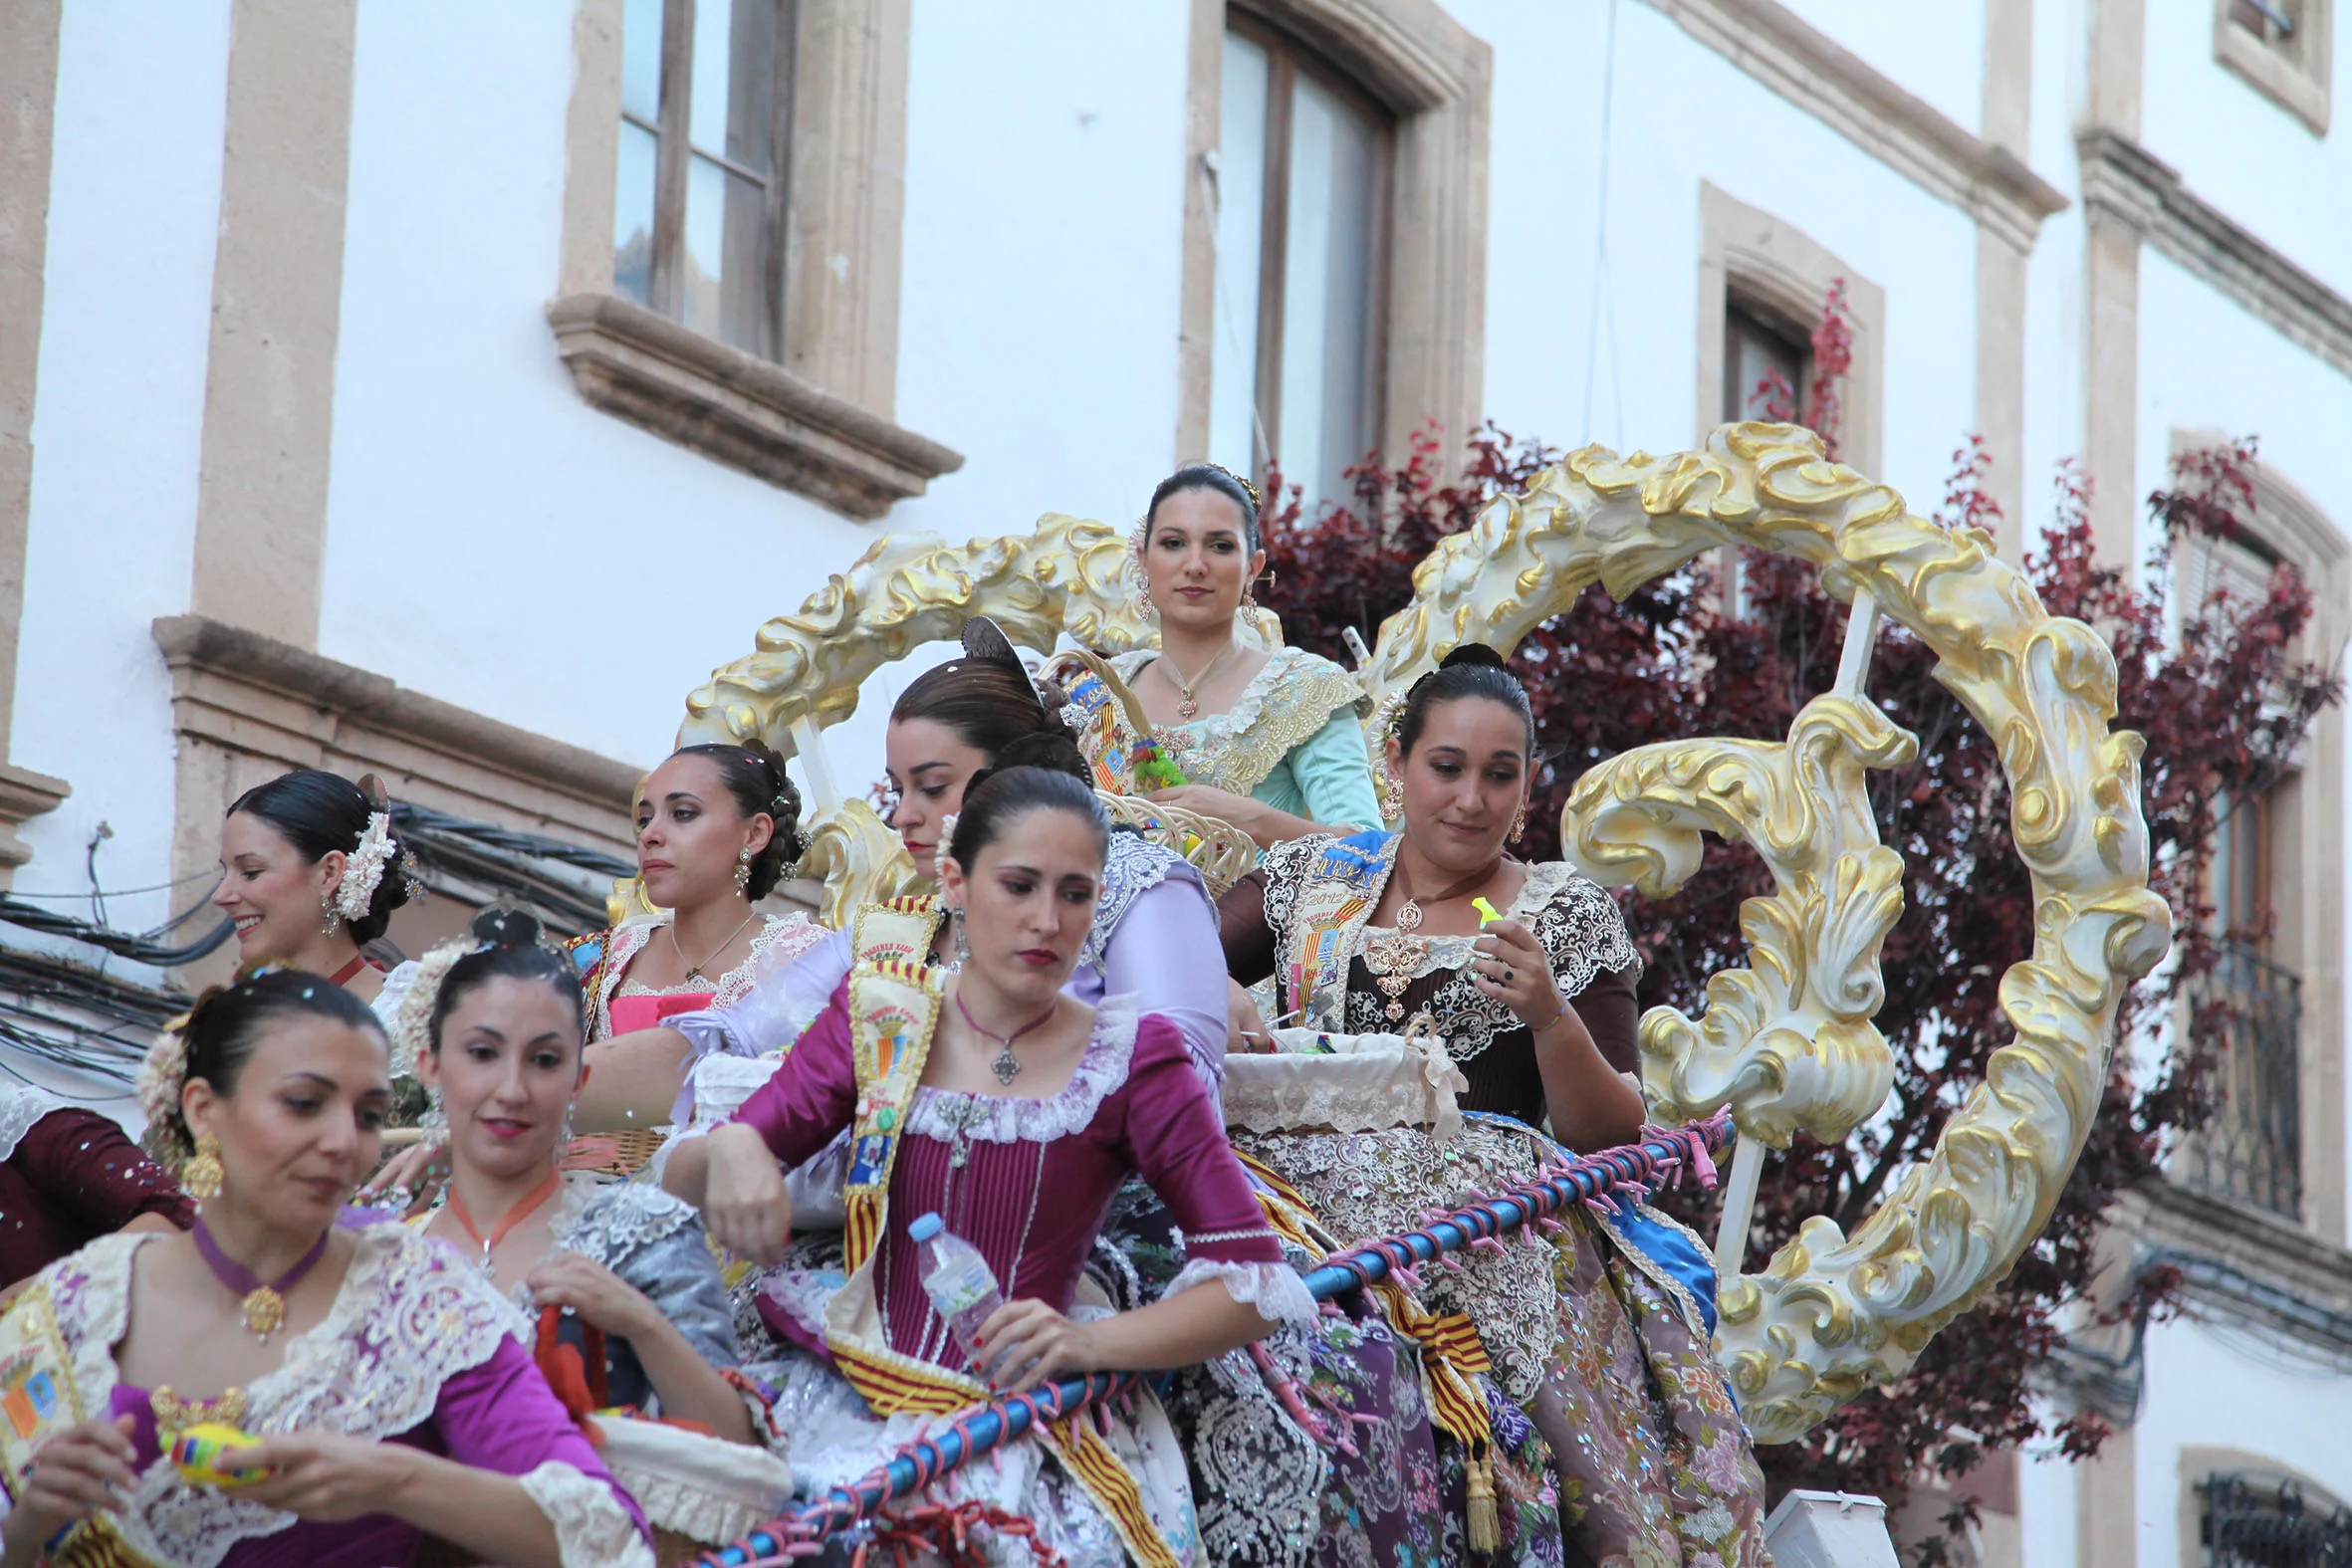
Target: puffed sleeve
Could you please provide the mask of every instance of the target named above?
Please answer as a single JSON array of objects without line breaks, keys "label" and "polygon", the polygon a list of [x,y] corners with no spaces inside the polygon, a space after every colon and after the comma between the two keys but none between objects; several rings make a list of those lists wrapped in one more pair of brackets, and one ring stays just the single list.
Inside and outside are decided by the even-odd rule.
[{"label": "puffed sleeve", "polygon": [[1286,760],[1305,805],[1305,814],[1317,824],[1358,829],[1380,827],[1382,820],[1373,784],[1363,729],[1351,707],[1340,707],[1313,736],[1294,749]]},{"label": "puffed sleeve", "polygon": [[731,1309],[717,1259],[710,1249],[703,1224],[693,1207],[655,1187],[632,1182],[607,1188],[591,1201],[579,1223],[583,1238],[602,1244],[583,1249],[603,1252],[599,1258],[615,1275],[647,1297],[705,1361],[722,1370],[739,1366]]},{"label": "puffed sleeve", "polygon": [[651,1534],[638,1504],[613,1478],[520,1343],[503,1337],[487,1362],[449,1377],[442,1385],[432,1420],[452,1461],[515,1477],[554,1525],[563,1568],[654,1568]]},{"label": "puffed sleeve", "polygon": [[42,1116],[22,1137],[9,1159],[39,1193],[90,1233],[110,1233],[147,1213],[161,1216],[183,1230],[192,1226],[195,1212],[176,1181],[135,1146],[112,1118],[78,1107],[61,1107]]},{"label": "puffed sleeve", "polygon": [[1269,1320],[1310,1322],[1318,1310],[1296,1270],[1288,1263],[1226,1136],[1221,1118],[1191,1065],[1174,1024],[1148,1014],[1140,1019],[1126,1088],[1123,1150],[1182,1230],[1187,1262],[1163,1294],[1168,1295],[1214,1279],[1235,1299],[1253,1305]]},{"label": "puffed sleeve", "polygon": [[1182,866],[1134,898],[1113,928],[1104,947],[1102,966],[1105,996],[1130,996],[1141,1012],[1163,1016],[1177,1027],[1197,1069],[1212,1086],[1222,1081],[1228,1026],[1226,967],[1220,947],[1217,911],[1192,867]]},{"label": "puffed sleeve", "polygon": [[754,1127],[781,1162],[796,1166],[806,1162],[851,1123],[856,1100],[846,982],[808,1028],[775,1075],[749,1097],[732,1120]]}]

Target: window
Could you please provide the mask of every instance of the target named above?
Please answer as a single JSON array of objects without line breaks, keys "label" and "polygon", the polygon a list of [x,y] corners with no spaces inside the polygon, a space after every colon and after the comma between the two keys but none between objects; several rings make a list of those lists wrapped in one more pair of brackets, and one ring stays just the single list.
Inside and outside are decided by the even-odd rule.
[{"label": "window", "polygon": [[1307,503],[1346,496],[1345,470],[1379,446],[1391,129],[1382,110],[1280,34],[1236,17],[1225,34],[1222,67],[1210,454],[1230,468],[1263,475],[1271,465],[1302,488]]},{"label": "window", "polygon": [[2329,121],[2331,63],[2332,0],[2215,0],[2214,53],[2217,61],[2301,120],[2314,134],[2325,135]]},{"label": "window", "polygon": [[2332,1568],[2352,1555],[2352,1513],[2316,1487],[2307,1489],[2296,1480],[2262,1475],[2213,1474],[2198,1483],[2200,1561],[2209,1568]]},{"label": "window", "polygon": [[1798,418],[1810,377],[1810,348],[1806,334],[1792,332],[1768,317],[1768,313],[1735,295],[1727,304],[1722,418],[1725,422],[1756,420],[1791,422]]},{"label": "window", "polygon": [[785,196],[794,33],[791,0],[626,0],[623,25],[621,122],[616,174],[613,279],[614,291],[711,337],[767,359],[780,357]]}]

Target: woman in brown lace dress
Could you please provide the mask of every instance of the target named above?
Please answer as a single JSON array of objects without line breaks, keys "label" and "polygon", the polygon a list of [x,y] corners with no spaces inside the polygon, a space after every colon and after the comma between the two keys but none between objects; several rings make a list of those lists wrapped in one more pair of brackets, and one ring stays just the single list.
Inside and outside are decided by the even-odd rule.
[{"label": "woman in brown lace dress", "polygon": [[[1633,1068],[1637,961],[1621,917],[1607,892],[1560,863],[1524,864],[1505,852],[1529,800],[1533,724],[1526,693],[1489,648],[1462,646],[1409,692],[1385,749],[1401,806],[1401,832],[1315,835],[1276,845],[1220,905],[1229,972],[1245,986],[1274,978],[1277,1019],[1335,1034],[1405,1033],[1425,1017],[1467,1078],[1463,1109],[1483,1113],[1442,1146],[1418,1129],[1284,1135],[1277,1146],[1244,1146],[1294,1183],[1326,1223],[1359,1238],[1532,1174],[1548,1147],[1528,1129],[1544,1124],[1567,1147],[1592,1150],[1634,1141],[1645,1118]],[[1605,1223],[1582,1211],[1569,1216],[1548,1268],[1558,1293],[1547,1311],[1525,1254],[1479,1259],[1429,1290],[1435,1309],[1468,1311],[1506,1389],[1523,1403],[1553,1451],[1565,1534],[1589,1560],[1738,1568],[1763,1562],[1763,1484],[1746,1432],[1709,1350],[1713,1311],[1703,1247],[1647,1209]]]}]

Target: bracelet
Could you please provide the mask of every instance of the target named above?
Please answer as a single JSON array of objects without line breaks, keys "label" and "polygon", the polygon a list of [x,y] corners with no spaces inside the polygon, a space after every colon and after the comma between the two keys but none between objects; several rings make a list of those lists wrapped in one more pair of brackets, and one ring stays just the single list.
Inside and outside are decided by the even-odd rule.
[{"label": "bracelet", "polygon": [[1551,1018],[1539,1024],[1528,1023],[1531,1035],[1538,1034],[1554,1026],[1564,1017],[1569,1005],[1563,1000],[1559,1008]]}]

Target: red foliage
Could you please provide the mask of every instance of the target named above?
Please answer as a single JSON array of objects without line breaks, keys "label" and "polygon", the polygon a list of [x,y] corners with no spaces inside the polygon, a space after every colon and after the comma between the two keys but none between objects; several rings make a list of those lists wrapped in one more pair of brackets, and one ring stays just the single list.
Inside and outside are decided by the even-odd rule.
[{"label": "red foliage", "polygon": [[[2121,726],[2145,736],[2144,796],[2159,894],[2171,905],[2182,937],[2178,961],[2127,1001],[2100,1116],[2044,1233],[1975,1311],[1942,1331],[1903,1381],[1853,1400],[1800,1443],[1763,1451],[1772,1486],[1823,1485],[1900,1499],[1919,1478],[1965,1473],[1986,1450],[2048,1438],[2073,1456],[2094,1453],[2105,1431],[2096,1416],[2036,1410],[2028,1380],[2061,1347],[2063,1310],[2091,1292],[2095,1232],[2118,1193],[2152,1176],[2173,1137],[2206,1115],[2205,1064],[2222,1039],[2221,1020],[2201,1009],[2188,1034],[2140,1071],[2133,1048],[2159,1044],[2173,999],[2216,962],[2202,877],[2213,853],[2221,802],[2260,793],[2338,685],[2293,653],[2311,595],[2283,568],[2263,602],[2189,605],[2176,635],[2161,584],[2173,541],[2233,535],[2251,516],[2250,443],[2182,459],[2174,487],[2149,498],[2163,540],[2144,588],[2092,554],[2086,482],[2069,466],[2058,475],[2056,518],[2024,570],[2049,611],[2098,625],[2116,650]],[[1906,858],[1906,910],[1883,949],[1887,999],[1877,1021],[1895,1050],[1896,1079],[1883,1113],[1838,1149],[1803,1140],[1768,1166],[1751,1247],[1761,1258],[1815,1213],[1851,1230],[1934,1141],[2010,1031],[1999,1007],[1999,979],[2032,944],[2029,879],[2011,844],[2005,778],[1990,738],[1933,677],[1935,656],[1902,628],[1889,626],[1877,643],[1868,689],[1890,718],[1920,739],[1916,762],[1871,778],[1880,834]],[[1521,643],[1512,660],[1531,692],[1545,761],[1525,854],[1551,857],[1564,794],[1586,768],[1635,746],[1696,735],[1781,738],[1797,708],[1833,681],[1847,614],[1798,563],[1744,552],[1737,615],[1698,568],[1648,583],[1617,604],[1596,587]],[[1346,629],[1371,640],[1381,620],[1411,599],[1410,573],[1436,540],[1469,527],[1487,501],[1521,486],[1555,454],[1489,428],[1473,442],[1463,477],[1441,483],[1436,438],[1424,435],[1402,469],[1357,469],[1354,505],[1303,519],[1294,490],[1269,520],[1266,547],[1278,579],[1262,592],[1294,641],[1347,662]],[[1624,901],[1646,967],[1642,1001],[1698,1011],[1708,975],[1746,962],[1738,906],[1768,883],[1752,851],[1723,846],[1673,899]],[[1973,435],[1958,453],[1939,522],[1982,526],[1999,515],[1981,485],[1988,454]],[[1849,341],[1828,320],[1814,337],[1818,366],[1842,369]],[[1836,373],[1817,377],[1811,414],[1836,431]]]}]

